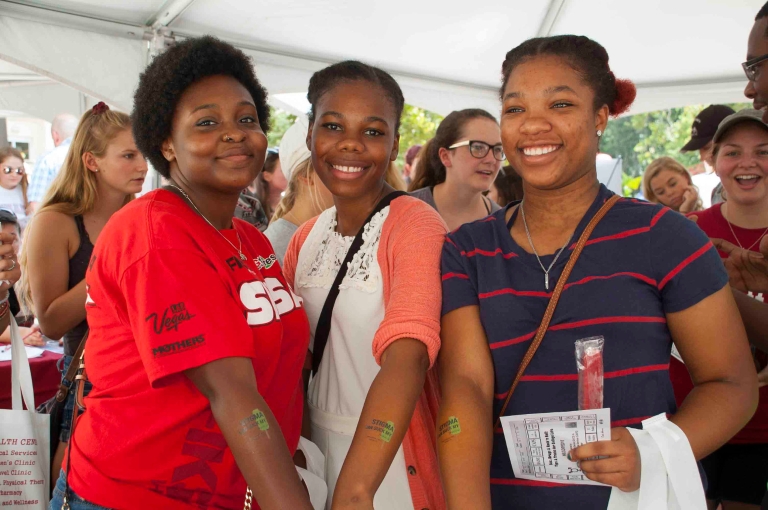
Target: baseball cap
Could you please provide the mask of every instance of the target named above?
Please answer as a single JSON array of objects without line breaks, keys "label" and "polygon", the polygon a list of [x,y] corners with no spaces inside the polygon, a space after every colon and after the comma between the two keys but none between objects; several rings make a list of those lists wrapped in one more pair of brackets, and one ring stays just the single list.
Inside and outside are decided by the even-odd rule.
[{"label": "baseball cap", "polygon": [[279,157],[282,171],[287,181],[289,181],[293,172],[299,164],[310,158],[311,154],[307,147],[306,139],[308,132],[309,124],[306,116],[298,116],[295,123],[286,131],[280,143],[279,150]]},{"label": "baseball cap", "polygon": [[691,139],[682,147],[681,152],[693,151],[700,150],[712,140],[722,121],[727,117],[735,113],[733,109],[724,105],[710,105],[699,113],[694,120],[691,131]]},{"label": "baseball cap", "polygon": [[768,130],[768,125],[763,120],[763,112],[755,109],[744,109],[727,117],[721,122],[712,140],[716,143],[720,142],[723,137],[729,129],[738,124],[745,122],[753,122],[757,123]]},{"label": "baseball cap", "polygon": [[10,210],[4,208],[0,208],[0,224],[5,223],[11,223],[18,224],[18,219],[16,214]]}]

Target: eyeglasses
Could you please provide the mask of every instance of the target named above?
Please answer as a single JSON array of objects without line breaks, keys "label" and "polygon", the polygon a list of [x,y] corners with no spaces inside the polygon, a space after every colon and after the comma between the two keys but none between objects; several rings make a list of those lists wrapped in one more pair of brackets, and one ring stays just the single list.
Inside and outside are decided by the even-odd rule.
[{"label": "eyeglasses", "polygon": [[768,54],[764,54],[764,55],[753,58],[741,64],[746,76],[748,80],[752,82],[756,81],[758,74],[759,69],[758,65],[768,59]]},{"label": "eyeglasses", "polygon": [[469,150],[471,155],[476,158],[481,159],[485,157],[492,148],[494,158],[498,161],[505,161],[505,155],[503,147],[500,143],[492,146],[486,142],[473,140],[466,140],[468,141],[459,142],[447,148],[449,149],[453,149],[465,146],[469,146]]},{"label": "eyeglasses", "polygon": [[10,174],[15,171],[16,174],[20,175],[24,174],[24,167],[19,167],[15,168],[8,166],[2,168],[3,173],[7,175],[8,174]]}]

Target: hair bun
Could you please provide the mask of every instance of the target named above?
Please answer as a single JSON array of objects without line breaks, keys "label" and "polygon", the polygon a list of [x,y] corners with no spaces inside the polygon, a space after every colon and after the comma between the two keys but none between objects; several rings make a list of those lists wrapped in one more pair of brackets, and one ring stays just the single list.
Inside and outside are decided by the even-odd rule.
[{"label": "hair bun", "polygon": [[109,110],[109,106],[105,103],[103,101],[94,105],[92,109],[93,113],[97,115]]},{"label": "hair bun", "polygon": [[636,86],[634,84],[631,80],[623,79],[616,79],[612,72],[611,74],[615,79],[616,97],[614,101],[609,107],[609,111],[612,116],[618,116],[628,111],[635,99],[637,94]]}]

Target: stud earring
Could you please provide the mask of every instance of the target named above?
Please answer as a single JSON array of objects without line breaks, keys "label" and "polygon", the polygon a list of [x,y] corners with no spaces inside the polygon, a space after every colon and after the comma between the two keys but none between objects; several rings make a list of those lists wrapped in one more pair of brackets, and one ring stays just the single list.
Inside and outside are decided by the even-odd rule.
[{"label": "stud earring", "polygon": [[597,130],[597,137],[601,137],[603,133],[601,130]]}]

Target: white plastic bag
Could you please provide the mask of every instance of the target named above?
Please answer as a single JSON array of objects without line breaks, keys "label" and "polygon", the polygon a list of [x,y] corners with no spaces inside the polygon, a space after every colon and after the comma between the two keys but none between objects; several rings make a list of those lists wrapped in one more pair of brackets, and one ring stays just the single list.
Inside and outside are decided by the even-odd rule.
[{"label": "white plastic bag", "polygon": [[296,467],[299,474],[306,485],[309,492],[311,502],[315,510],[324,510],[328,494],[327,485],[325,481],[325,457],[316,445],[304,437],[300,437],[300,441],[298,447],[304,454],[307,462],[307,469]]},{"label": "white plastic bag", "polygon": [[[31,373],[24,345],[15,321],[12,316],[10,320],[12,353],[12,410],[0,410],[0,506],[33,510],[37,509],[44,510],[48,505],[50,490],[50,435],[49,415],[36,413]],[[27,410],[23,409],[22,398]]]},{"label": "white plastic bag", "polygon": [[643,421],[643,430],[627,429],[635,439],[641,456],[641,483],[639,489],[629,494],[613,487],[607,510],[707,510],[706,502],[702,483],[696,462],[687,438],[682,430],[666,418],[664,413]]}]

